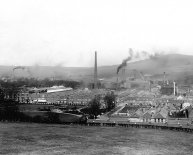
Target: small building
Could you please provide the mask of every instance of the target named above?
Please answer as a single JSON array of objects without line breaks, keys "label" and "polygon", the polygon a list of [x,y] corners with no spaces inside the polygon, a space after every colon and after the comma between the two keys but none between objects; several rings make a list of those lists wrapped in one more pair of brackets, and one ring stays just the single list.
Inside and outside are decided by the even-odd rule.
[{"label": "small building", "polygon": [[151,115],[149,111],[148,111],[144,113],[142,117],[143,118],[143,122],[151,122],[152,115]]},{"label": "small building", "polygon": [[129,117],[129,121],[132,122],[143,122],[142,114],[141,114],[137,111],[139,111],[139,109]]},{"label": "small building", "polygon": [[164,108],[162,108],[161,111],[160,111],[156,113],[152,116],[152,121],[156,123],[165,123],[168,115],[168,111]]}]

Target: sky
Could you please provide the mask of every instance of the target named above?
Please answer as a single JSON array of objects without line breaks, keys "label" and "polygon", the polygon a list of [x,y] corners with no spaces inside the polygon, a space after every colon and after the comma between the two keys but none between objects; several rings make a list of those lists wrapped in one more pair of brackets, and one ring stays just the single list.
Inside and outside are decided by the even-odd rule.
[{"label": "sky", "polygon": [[69,67],[89,67],[94,65],[94,52],[97,51],[98,55],[98,66],[120,64],[124,58],[128,56],[129,47],[138,52],[145,51],[152,53],[156,52],[175,53],[193,55],[193,1],[189,0],[30,0],[0,0],[0,65],[11,65],[15,66],[20,65],[68,66]]}]

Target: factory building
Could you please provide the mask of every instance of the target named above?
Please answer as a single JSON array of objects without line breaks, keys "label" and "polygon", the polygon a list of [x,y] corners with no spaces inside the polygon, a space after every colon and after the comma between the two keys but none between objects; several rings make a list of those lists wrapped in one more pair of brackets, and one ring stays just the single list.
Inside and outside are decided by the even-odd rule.
[{"label": "factory building", "polygon": [[164,82],[159,82],[160,87],[161,85],[160,93],[163,95],[174,95],[172,94],[176,95],[177,94],[176,83],[175,82],[167,81],[162,81]]}]

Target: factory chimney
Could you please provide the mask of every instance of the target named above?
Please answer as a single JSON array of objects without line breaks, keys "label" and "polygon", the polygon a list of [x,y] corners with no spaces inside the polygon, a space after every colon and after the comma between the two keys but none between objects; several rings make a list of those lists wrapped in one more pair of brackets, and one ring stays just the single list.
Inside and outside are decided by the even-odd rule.
[{"label": "factory chimney", "polygon": [[166,73],[164,71],[164,80],[163,81],[165,85],[166,79]]},{"label": "factory chimney", "polygon": [[95,58],[94,71],[94,89],[98,88],[97,87],[97,80],[98,82],[97,73],[97,52],[95,50]]},{"label": "factory chimney", "polygon": [[177,83],[173,82],[173,92],[175,97],[176,93],[175,95],[176,90],[176,84]]},{"label": "factory chimney", "polygon": [[126,82],[126,75],[125,70],[126,72],[126,68],[125,65],[122,69],[122,81],[125,82]]}]

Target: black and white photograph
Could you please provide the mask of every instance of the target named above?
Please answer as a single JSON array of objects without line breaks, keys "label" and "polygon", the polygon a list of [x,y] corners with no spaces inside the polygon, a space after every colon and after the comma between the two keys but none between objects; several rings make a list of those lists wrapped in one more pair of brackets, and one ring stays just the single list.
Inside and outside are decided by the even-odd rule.
[{"label": "black and white photograph", "polygon": [[5,155],[193,155],[193,0],[187,0],[0,0],[0,154]]}]

